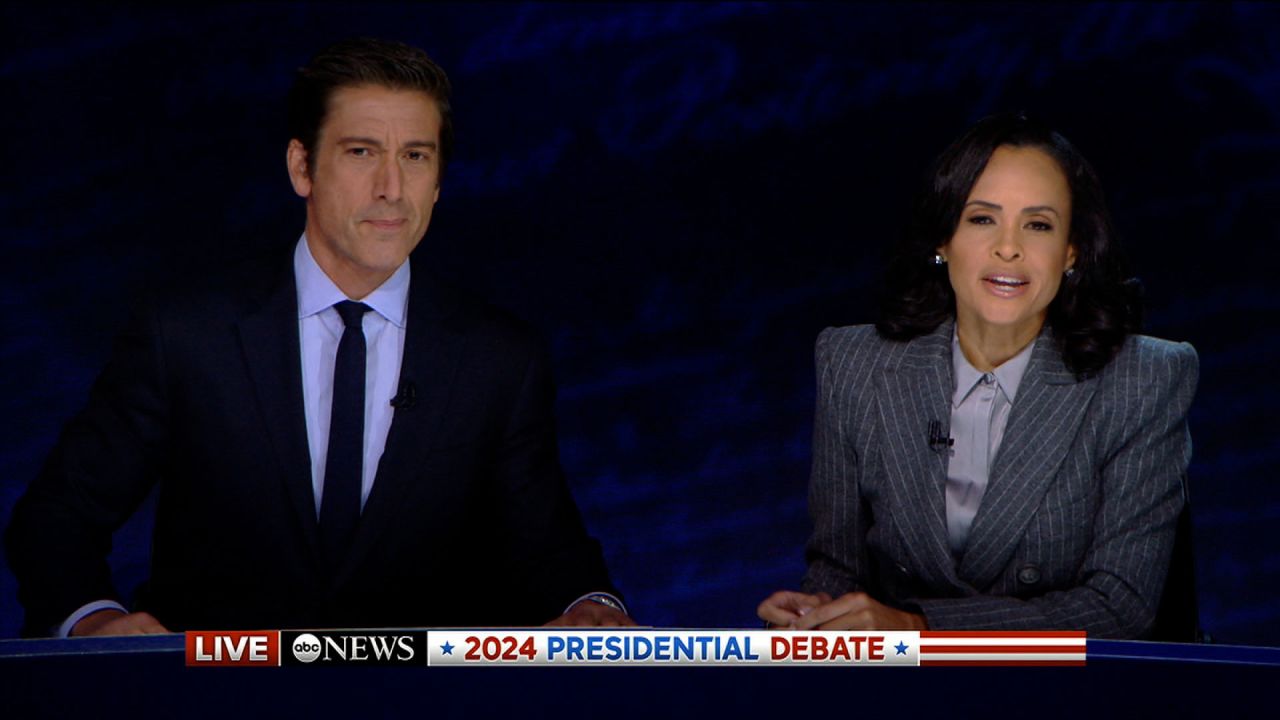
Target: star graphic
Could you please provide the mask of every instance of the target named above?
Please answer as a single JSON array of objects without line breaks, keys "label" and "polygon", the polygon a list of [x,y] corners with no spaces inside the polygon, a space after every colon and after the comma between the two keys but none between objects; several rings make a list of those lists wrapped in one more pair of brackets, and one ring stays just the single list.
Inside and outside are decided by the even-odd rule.
[{"label": "star graphic", "polygon": [[451,655],[453,650],[455,646],[451,645],[447,640],[443,645],[440,646],[442,651],[444,655]]},{"label": "star graphic", "polygon": [[905,655],[908,647],[905,643],[900,640],[899,644],[894,647],[898,655]]}]

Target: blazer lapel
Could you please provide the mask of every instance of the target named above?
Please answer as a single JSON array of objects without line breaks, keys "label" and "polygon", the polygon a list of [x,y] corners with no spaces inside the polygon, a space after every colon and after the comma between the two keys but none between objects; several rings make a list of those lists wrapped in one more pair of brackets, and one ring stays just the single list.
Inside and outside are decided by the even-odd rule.
[{"label": "blazer lapel", "polygon": [[[382,531],[404,507],[400,500],[416,477],[416,470],[431,447],[427,439],[438,435],[437,428],[447,415],[450,397],[464,346],[464,332],[456,318],[454,304],[435,279],[415,266],[411,275],[409,304],[399,387],[413,389],[413,403],[395,410],[383,454],[380,458],[373,486],[364,507],[353,544],[335,579],[335,583],[343,582],[367,554]],[[428,522],[427,518],[416,518],[414,522]]]},{"label": "blazer lapel", "polygon": [[978,588],[988,586],[1007,564],[1041,500],[1073,442],[1081,420],[1096,389],[1094,380],[1077,381],[1062,359],[1060,348],[1047,326],[1039,337],[1013,405],[1000,448],[992,464],[986,493],[973,523],[960,568],[960,576]]},{"label": "blazer lapel", "polygon": [[879,409],[886,432],[883,445],[884,465],[891,489],[897,499],[888,506],[907,509],[894,517],[894,523],[902,537],[903,545],[921,579],[930,585],[959,585],[946,534],[945,502],[946,456],[929,445],[930,425],[937,422],[944,438],[949,431],[950,405],[953,385],[950,355],[953,322],[943,322],[933,333],[911,340],[899,365],[882,375]]},{"label": "blazer lapel", "polygon": [[262,301],[241,317],[238,327],[243,352],[259,406],[294,513],[312,551],[312,562],[318,562],[318,538],[302,388],[296,285],[291,262],[264,294]]}]

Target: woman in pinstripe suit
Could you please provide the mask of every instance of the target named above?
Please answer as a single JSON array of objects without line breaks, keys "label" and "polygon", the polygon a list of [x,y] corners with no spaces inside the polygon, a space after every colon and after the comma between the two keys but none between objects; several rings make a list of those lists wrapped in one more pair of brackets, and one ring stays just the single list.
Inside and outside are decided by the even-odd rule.
[{"label": "woman in pinstripe suit", "polygon": [[808,567],[801,592],[779,591],[760,604],[759,617],[775,625],[807,629],[1084,629],[1097,636],[1141,637],[1151,626],[1168,566],[1191,448],[1186,419],[1199,371],[1192,346],[1136,335],[1141,318],[1136,281],[1125,280],[1097,175],[1064,137],[1021,116],[1001,115],[982,120],[939,156],[909,231],[895,253],[881,319],[876,325],[826,329],[817,340],[818,395],[810,503],[815,529],[806,551]]}]

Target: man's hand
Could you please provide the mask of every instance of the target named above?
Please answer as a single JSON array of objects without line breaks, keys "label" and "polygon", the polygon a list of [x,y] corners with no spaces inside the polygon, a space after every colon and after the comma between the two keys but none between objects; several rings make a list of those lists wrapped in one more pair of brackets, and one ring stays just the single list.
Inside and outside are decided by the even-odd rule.
[{"label": "man's hand", "polygon": [[795,621],[794,628],[801,630],[927,630],[927,624],[922,615],[894,609],[879,602],[863,592],[853,592],[832,600],[828,597],[826,602],[806,613]]},{"label": "man's hand", "polygon": [[71,630],[69,636],[75,637],[84,636],[110,636],[170,633],[155,617],[146,612],[124,613],[115,609],[104,609],[83,617]]},{"label": "man's hand", "polygon": [[764,600],[757,608],[757,615],[771,626],[784,627],[794,627],[798,620],[823,604],[831,602],[831,597],[827,593],[810,594],[788,591],[778,591]]},{"label": "man's hand", "polygon": [[545,627],[612,627],[635,626],[635,621],[626,614],[614,608],[589,600],[582,600],[571,607],[567,612],[546,624]]}]

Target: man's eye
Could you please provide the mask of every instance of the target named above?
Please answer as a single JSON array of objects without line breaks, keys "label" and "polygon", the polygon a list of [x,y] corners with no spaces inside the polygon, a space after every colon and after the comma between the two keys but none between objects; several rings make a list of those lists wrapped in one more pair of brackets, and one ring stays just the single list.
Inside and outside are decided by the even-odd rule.
[{"label": "man's eye", "polygon": [[414,161],[424,161],[429,159],[431,157],[426,152],[420,151],[409,151],[406,155],[409,160]]},{"label": "man's eye", "polygon": [[356,157],[367,157],[370,155],[370,151],[368,148],[360,147],[357,147],[348,149],[348,153]]}]

